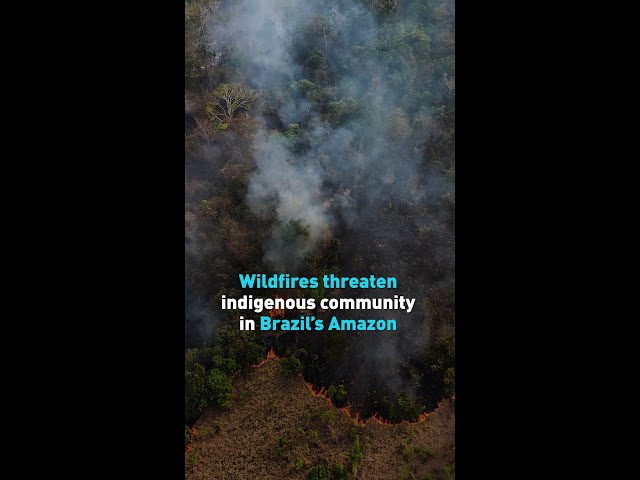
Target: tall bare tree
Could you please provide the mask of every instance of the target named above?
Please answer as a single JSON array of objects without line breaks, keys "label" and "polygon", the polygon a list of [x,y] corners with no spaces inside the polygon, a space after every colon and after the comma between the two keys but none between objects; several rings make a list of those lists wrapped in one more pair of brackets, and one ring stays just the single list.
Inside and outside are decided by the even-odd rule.
[{"label": "tall bare tree", "polygon": [[209,95],[206,101],[206,110],[208,114],[221,121],[231,120],[239,110],[249,110],[256,95],[255,91],[239,83],[232,83],[230,84],[221,84]]}]

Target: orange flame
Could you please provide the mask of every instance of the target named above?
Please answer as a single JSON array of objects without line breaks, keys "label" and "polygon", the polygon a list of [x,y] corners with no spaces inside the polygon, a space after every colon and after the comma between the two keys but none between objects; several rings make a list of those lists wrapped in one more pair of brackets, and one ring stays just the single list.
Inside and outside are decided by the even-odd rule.
[{"label": "orange flame", "polygon": [[[284,319],[285,317],[285,311],[286,310],[282,309],[275,308],[268,311],[269,315],[271,319],[277,318],[280,319]],[[276,299],[283,298],[282,296],[276,295],[275,297]]]},{"label": "orange flame", "polygon": [[277,318],[280,319],[284,319],[285,317],[285,310],[283,309],[273,309],[268,312],[271,319]]},{"label": "orange flame", "polygon": [[[374,421],[381,425],[394,425],[391,421],[385,419],[377,413],[375,413],[370,417],[366,419],[361,419],[359,413],[351,414],[351,407],[348,405],[338,409],[353,421],[354,425],[361,427],[366,426],[369,422]],[[313,397],[320,397],[325,399],[329,405],[334,405],[324,387],[322,387],[317,391],[310,382],[305,382],[306,385]],[[418,422],[409,422],[413,424]]]},{"label": "orange flame", "polygon": [[193,448],[193,439],[194,439],[196,435],[196,431],[195,427],[192,427],[190,430],[190,439],[185,449],[185,454],[188,454]]},{"label": "orange flame", "polygon": [[[395,425],[390,421],[385,419],[377,413],[374,413],[371,417],[364,419],[360,419],[360,415],[357,411],[354,415],[351,412],[350,405],[338,409],[353,421],[354,425],[363,428],[373,420],[374,421],[381,425],[390,426]],[[332,401],[324,387],[322,387],[317,391],[310,382],[304,382],[313,397],[320,397],[325,399],[329,405],[334,406]],[[441,407],[442,403],[445,399],[442,399],[437,405],[433,412],[422,412],[415,421],[402,420],[409,424],[422,424],[427,418],[430,415]],[[266,358],[258,364],[253,366],[256,368],[260,367],[271,359],[278,359],[278,357],[273,349],[270,349],[267,354]],[[453,394],[450,399],[455,401],[455,394]]]},{"label": "orange flame", "polygon": [[392,425],[392,422],[381,417],[379,414],[375,413],[374,413],[372,417],[368,420],[374,420],[378,422],[379,424],[384,425]]},{"label": "orange flame", "polygon": [[273,348],[267,352],[266,358],[256,365],[252,366],[255,368],[261,367],[263,365],[268,361],[275,358],[279,358],[276,354]]}]

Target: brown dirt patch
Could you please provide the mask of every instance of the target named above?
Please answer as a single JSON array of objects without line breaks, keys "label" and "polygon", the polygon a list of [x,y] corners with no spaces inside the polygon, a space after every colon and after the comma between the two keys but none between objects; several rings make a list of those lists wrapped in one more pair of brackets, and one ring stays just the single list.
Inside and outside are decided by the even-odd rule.
[{"label": "brown dirt patch", "polygon": [[195,425],[196,433],[191,454],[185,457],[186,480],[262,480],[305,479],[310,469],[319,463],[351,465],[348,456],[357,433],[365,443],[364,456],[357,469],[356,479],[435,480],[452,478],[450,467],[455,462],[455,415],[452,401],[446,400],[421,423],[404,423],[388,426],[372,420],[363,427],[357,426],[352,419],[324,398],[313,396],[301,376],[283,378],[279,372],[279,360],[275,358],[268,361],[234,382],[234,400],[232,408],[225,413],[213,408],[206,409]]}]

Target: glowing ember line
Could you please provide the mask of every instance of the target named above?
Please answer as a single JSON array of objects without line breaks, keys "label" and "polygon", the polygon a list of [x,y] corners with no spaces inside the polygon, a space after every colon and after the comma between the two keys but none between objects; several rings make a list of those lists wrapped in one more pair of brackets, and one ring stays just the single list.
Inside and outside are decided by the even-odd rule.
[{"label": "glowing ember line", "polygon": [[[385,419],[377,413],[366,419],[360,419],[359,413],[352,414],[349,405],[338,409],[348,417],[357,426],[364,427],[372,421],[374,421],[381,425],[388,426],[395,425],[390,421]],[[325,399],[329,405],[334,406],[332,401],[324,387],[322,387],[317,391],[310,382],[305,382],[306,385],[313,397],[320,397]],[[431,412],[424,412],[420,414],[416,420],[412,421],[404,420],[400,423],[417,424],[422,424],[427,418],[430,415],[440,408],[444,399],[442,399],[437,405],[435,409]],[[271,359],[279,359],[274,350],[270,349],[267,354],[266,358],[258,364],[253,367],[258,368],[262,366]],[[451,400],[455,400],[455,394],[451,396]]]},{"label": "glowing ember line", "polygon": [[275,359],[279,358],[275,353],[274,349],[270,349],[267,353],[266,358],[256,365],[253,365],[254,368],[258,368],[265,364],[266,363],[271,359]]},{"label": "glowing ember line", "polygon": [[[338,409],[343,413],[357,426],[364,427],[372,421],[374,421],[381,425],[390,426],[395,425],[389,420],[385,419],[377,413],[375,413],[370,417],[362,420],[359,413],[352,414],[349,405]],[[327,403],[333,406],[333,404],[324,387],[322,387],[317,391],[310,382],[305,382],[306,385],[313,397],[320,397],[325,399]],[[424,412],[414,421],[404,421],[410,424],[414,424],[423,423],[430,413],[428,412]],[[442,401],[437,404],[436,410],[441,406]]]}]

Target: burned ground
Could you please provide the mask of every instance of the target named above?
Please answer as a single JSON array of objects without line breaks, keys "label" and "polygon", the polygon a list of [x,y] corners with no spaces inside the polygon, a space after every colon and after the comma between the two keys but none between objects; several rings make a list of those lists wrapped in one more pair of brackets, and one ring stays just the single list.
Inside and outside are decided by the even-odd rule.
[{"label": "burned ground", "polygon": [[[356,0],[186,0],[185,7],[185,347],[190,361],[186,363],[185,424],[208,422],[217,413],[204,405],[226,404],[227,379],[234,378],[236,399],[230,411],[220,415],[222,437],[232,443],[231,431],[251,436],[253,448],[268,450],[246,425],[277,430],[278,422],[299,423],[286,432],[294,442],[303,442],[298,427],[321,432],[294,410],[268,415],[262,407],[251,420],[242,400],[257,401],[262,394],[241,394],[243,382],[257,381],[251,368],[246,380],[239,374],[250,360],[239,354],[247,345],[254,356],[270,350],[299,364],[305,380],[318,389],[344,388],[342,403],[365,418],[376,414],[399,425],[384,432],[401,432],[402,420],[414,420],[431,411],[436,419],[455,391],[455,8],[452,0],[426,0],[387,2]],[[339,319],[382,318],[397,320],[396,332],[258,332],[255,338],[235,338],[226,330],[224,352],[219,352],[222,328],[238,329],[238,317],[255,318],[253,312],[221,310],[221,296],[354,297],[349,289],[284,290],[240,289],[239,273],[285,273],[309,277],[332,273],[342,276],[393,276],[399,281],[395,293],[417,299],[413,311],[332,311]],[[298,477],[325,454],[327,462],[349,446],[341,425],[322,427],[333,443],[296,453],[305,464]],[[201,454],[206,465],[240,460],[218,458],[219,452],[234,453],[222,442],[204,433],[194,442],[194,454]],[[394,476],[406,468],[395,461],[396,441],[371,435],[370,446],[383,459],[378,468],[393,464]],[[450,450],[417,467],[416,474],[445,475],[453,458],[453,444],[445,442],[434,448]],[[295,384],[264,374],[279,387],[275,400],[289,409],[286,392],[310,408],[321,399],[296,396]],[[270,454],[260,465],[275,478],[282,478],[289,465]],[[360,297],[388,297],[388,290],[357,290]],[[231,92],[241,106],[232,113],[224,99]],[[299,318],[305,311],[278,312],[278,318]],[[416,453],[407,445],[407,455],[417,466]],[[370,475],[363,459],[358,475]],[[242,478],[252,478],[246,465]]]},{"label": "burned ground", "polygon": [[369,420],[365,427],[321,396],[314,396],[302,377],[298,375],[287,377],[281,375],[279,369],[281,360],[273,358],[234,381],[232,409],[224,412],[212,407],[205,410],[195,425],[195,435],[192,449],[185,456],[187,480],[214,479],[229,480],[262,479],[266,480],[305,479],[312,468],[319,464],[344,465],[347,470],[351,470],[350,455],[356,434],[361,439],[364,457],[358,462],[356,479],[452,479],[454,468],[455,413],[453,401],[447,399],[421,422],[384,425],[375,420]]}]

